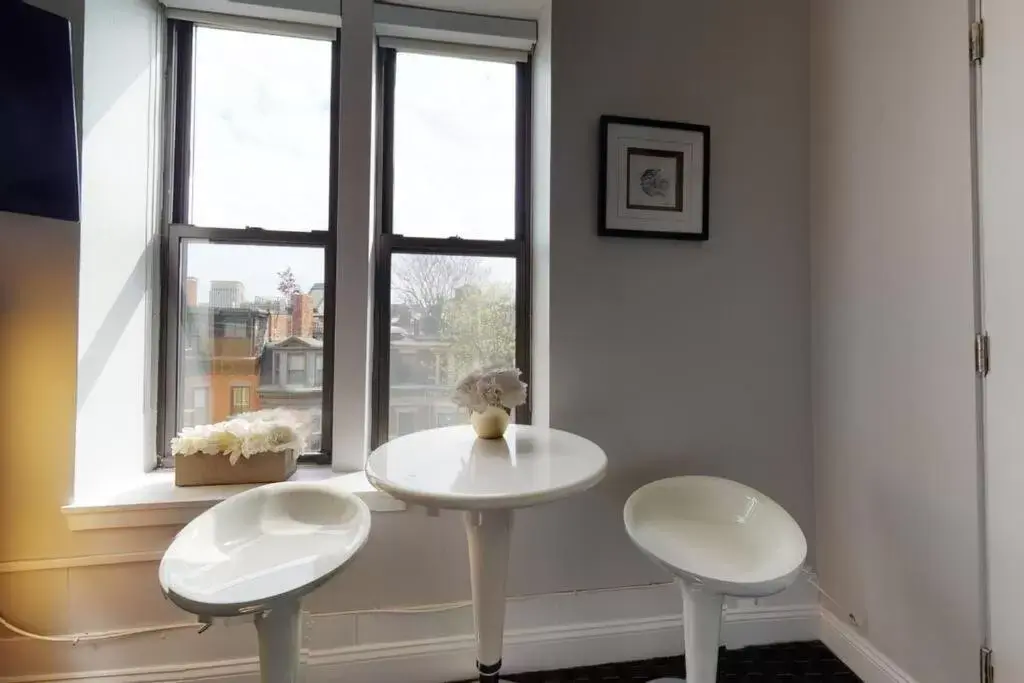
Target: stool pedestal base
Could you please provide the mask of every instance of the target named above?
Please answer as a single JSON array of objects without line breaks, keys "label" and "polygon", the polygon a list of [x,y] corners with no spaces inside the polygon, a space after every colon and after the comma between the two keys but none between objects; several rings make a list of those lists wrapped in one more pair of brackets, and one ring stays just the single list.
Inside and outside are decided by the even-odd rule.
[{"label": "stool pedestal base", "polygon": [[684,650],[687,678],[687,683],[716,683],[717,671],[724,596],[718,593],[711,592],[702,586],[681,581],[684,611],[683,627],[684,631]]},{"label": "stool pedestal base", "polygon": [[707,590],[703,586],[680,581],[683,598],[684,650],[687,678],[660,678],[648,683],[716,683],[724,596]]},{"label": "stool pedestal base", "polygon": [[260,683],[299,683],[301,628],[300,621],[301,609],[300,600],[292,600],[274,606],[270,611],[255,615],[255,625],[258,635],[260,670]]}]

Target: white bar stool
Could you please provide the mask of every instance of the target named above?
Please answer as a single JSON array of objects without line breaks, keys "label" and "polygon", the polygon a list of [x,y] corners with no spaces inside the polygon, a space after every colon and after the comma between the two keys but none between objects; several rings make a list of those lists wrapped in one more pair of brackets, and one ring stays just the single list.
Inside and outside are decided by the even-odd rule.
[{"label": "white bar stool", "polygon": [[[699,476],[663,479],[643,486],[631,495],[624,508],[625,527],[631,539],[642,552],[677,577],[681,585],[684,608],[684,652],[688,683],[715,683],[724,596],[763,597],[780,592],[791,585],[800,572],[807,554],[806,539],[798,524],[780,505],[752,488],[726,479]],[[649,683],[666,683],[683,680],[662,678]]]},{"label": "white bar stool", "polygon": [[368,540],[371,514],[365,503],[350,494],[333,489],[329,483],[284,482],[255,488],[227,499],[198,516],[177,535],[165,553],[158,572],[163,593],[178,606],[210,624],[213,618],[254,614],[258,638],[262,683],[294,683],[299,680],[301,598],[337,574]]}]

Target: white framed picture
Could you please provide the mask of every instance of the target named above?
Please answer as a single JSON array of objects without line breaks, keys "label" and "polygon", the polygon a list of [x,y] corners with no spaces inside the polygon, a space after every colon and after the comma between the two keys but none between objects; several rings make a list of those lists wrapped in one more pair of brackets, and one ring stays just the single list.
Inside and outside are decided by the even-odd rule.
[{"label": "white framed picture", "polygon": [[691,240],[707,240],[709,236],[709,219],[708,214],[710,165],[709,126],[605,115],[601,119],[601,169],[599,235],[664,238]]}]

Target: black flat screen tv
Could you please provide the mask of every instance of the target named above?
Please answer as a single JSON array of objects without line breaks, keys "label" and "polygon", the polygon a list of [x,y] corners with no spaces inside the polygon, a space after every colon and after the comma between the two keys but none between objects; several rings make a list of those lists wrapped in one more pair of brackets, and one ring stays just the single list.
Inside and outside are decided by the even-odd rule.
[{"label": "black flat screen tv", "polygon": [[70,21],[18,0],[0,0],[0,211],[40,216],[71,221],[79,221],[79,172]]}]

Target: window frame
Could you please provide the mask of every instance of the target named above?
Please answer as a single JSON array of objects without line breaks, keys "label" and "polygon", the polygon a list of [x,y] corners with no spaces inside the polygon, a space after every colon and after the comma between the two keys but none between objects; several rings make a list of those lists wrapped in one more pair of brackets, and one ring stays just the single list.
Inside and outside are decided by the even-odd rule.
[{"label": "window frame", "polygon": [[[231,416],[233,416],[252,411],[252,389],[251,385],[245,384],[232,384],[230,388],[231,393],[230,400],[230,404]],[[245,398],[244,406],[244,410],[235,409],[241,405],[235,400],[236,392],[242,392]]]},{"label": "window frame", "polygon": [[[531,236],[532,92],[533,70],[532,55],[525,60],[516,62],[515,163],[514,238],[502,240],[468,239],[456,237],[440,238],[403,236],[393,232],[394,135],[395,95],[398,49],[378,45],[377,74],[378,87],[377,110],[379,114],[377,168],[377,215],[374,254],[373,301],[371,351],[372,365],[370,447],[375,448],[388,441],[390,410],[390,344],[391,261],[394,254],[427,254],[514,258],[516,263],[515,308],[516,362],[526,383],[531,383],[531,308],[532,304],[531,257],[532,249]],[[532,418],[532,395],[528,392],[527,402],[515,410],[515,422],[528,425]],[[466,58],[466,54],[454,53],[450,56]],[[445,54],[442,45],[434,54]]]},{"label": "window frame", "polygon": [[324,370],[326,361],[322,351],[318,354],[314,354],[313,383],[313,387],[322,387],[324,383]]},{"label": "window frame", "polygon": [[[304,348],[303,350],[290,350],[286,352],[286,367],[285,386],[308,386],[307,352]],[[301,373],[302,378],[300,382],[292,382],[292,373]],[[293,363],[293,360],[302,362]]]},{"label": "window frame", "polygon": [[178,19],[167,19],[165,108],[166,156],[164,179],[164,206],[160,236],[161,280],[158,376],[157,445],[157,468],[173,465],[169,441],[178,432],[179,376],[179,336],[184,323],[186,255],[181,249],[186,240],[201,240],[213,244],[257,246],[321,247],[324,255],[324,383],[322,387],[321,448],[320,453],[300,455],[299,462],[331,464],[333,401],[334,318],[336,294],[336,258],[338,223],[338,154],[341,59],[341,30],[335,30],[331,46],[329,165],[328,230],[292,231],[259,228],[198,227],[187,223],[190,201],[192,161],[192,127],[194,106],[195,28],[201,26],[257,33],[276,33],[269,24],[265,30],[228,24],[221,26]]}]

